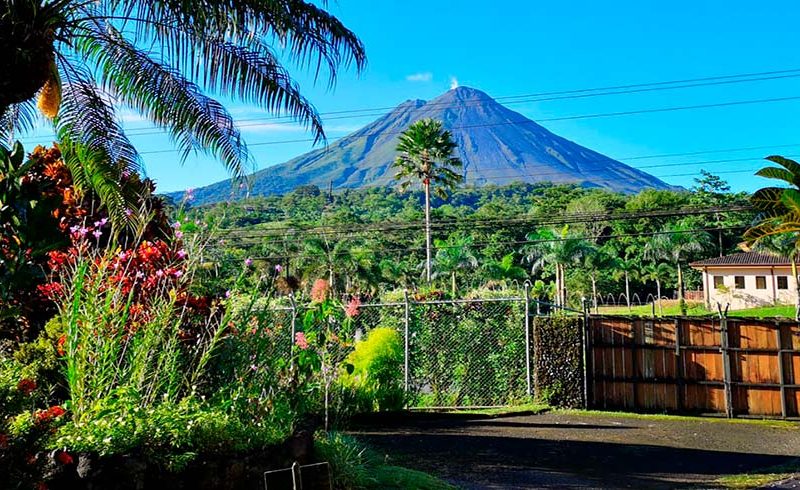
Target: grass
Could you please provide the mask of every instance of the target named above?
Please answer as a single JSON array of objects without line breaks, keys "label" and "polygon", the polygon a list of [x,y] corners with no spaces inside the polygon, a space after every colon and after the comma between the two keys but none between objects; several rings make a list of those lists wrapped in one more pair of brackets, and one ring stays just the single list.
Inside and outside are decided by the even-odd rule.
[{"label": "grass", "polygon": [[[728,316],[733,317],[758,318],[773,317],[794,318],[795,312],[795,307],[791,305],[773,305],[741,310],[732,310],[728,312]],[[634,306],[629,309],[625,306],[600,306],[599,313],[605,315],[618,315],[649,316],[653,316],[653,307],[649,303],[648,305]],[[702,303],[687,302],[687,316],[705,316],[718,315],[717,311],[710,310],[706,309]],[[663,302],[663,316],[677,316],[681,315],[680,308],[676,301],[672,300]],[[662,316],[657,305],[654,312],[658,316]]]},{"label": "grass", "polygon": [[716,480],[717,484],[725,488],[734,489],[749,489],[761,487],[767,484],[786,479],[799,472],[800,472],[800,460],[793,463],[765,468],[757,471],[741,474],[725,476]]},{"label": "grass", "polygon": [[448,413],[494,417],[499,417],[513,415],[533,415],[542,413],[551,410],[551,406],[541,403],[529,403],[527,404],[497,407],[477,408],[424,408],[413,411],[443,413]]},{"label": "grass", "polygon": [[333,488],[343,490],[456,490],[454,486],[427,473],[389,464],[377,454],[350,436],[338,433],[318,433],[315,442],[315,449],[321,461],[326,461],[330,464],[333,476]]},{"label": "grass", "polygon": [[794,430],[800,429],[800,425],[793,421],[769,419],[743,418],[735,418],[729,419],[724,417],[706,416],[675,415],[667,414],[647,414],[624,412],[573,409],[554,409],[555,412],[571,415],[607,417],[615,417],[631,419],[671,421],[719,423],[760,425],[775,428]]}]

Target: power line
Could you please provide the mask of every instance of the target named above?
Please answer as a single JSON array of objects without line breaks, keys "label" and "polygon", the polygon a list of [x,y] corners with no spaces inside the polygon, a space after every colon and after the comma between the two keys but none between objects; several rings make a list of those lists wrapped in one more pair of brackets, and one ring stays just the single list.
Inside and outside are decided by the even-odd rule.
[{"label": "power line", "polygon": [[[800,77],[800,68],[792,69],[676,80],[571,90],[544,92],[495,97],[494,101],[506,101],[505,105],[591,97],[679,89],[783,79]],[[395,106],[324,112],[319,116],[329,115],[336,116],[328,120],[335,120],[352,118],[377,117],[385,115],[385,111],[395,109]],[[260,124],[237,124],[239,128],[257,126],[264,122],[291,119],[291,121],[275,123],[279,124],[295,124],[294,118],[289,115],[279,115],[245,119],[237,121],[241,123],[255,122]],[[146,128],[135,128],[126,132],[130,136],[139,136],[163,134],[163,131]],[[425,106],[453,106],[452,102],[427,102]],[[485,101],[464,101],[457,106],[481,105]],[[36,139],[45,139],[58,137],[54,134],[36,136]]]},{"label": "power line", "polygon": [[[603,235],[599,238],[604,240],[631,237],[655,236],[688,233],[708,233],[712,232],[740,230],[747,226],[730,226],[728,227],[702,228],[683,230],[667,230],[652,232],[643,232],[608,235]],[[574,239],[594,239],[594,237],[576,236],[571,236],[564,238],[507,241],[493,242],[474,242],[469,246],[498,245],[532,245],[544,243],[548,243],[561,242]],[[278,255],[249,257],[253,260],[266,261],[277,261],[283,259],[298,259],[312,257],[312,255],[304,254],[291,254],[289,255]],[[403,248],[383,249],[382,252],[399,252],[426,251],[425,247],[401,247]],[[343,250],[324,254],[329,257],[353,255],[353,251]],[[436,250],[460,248],[464,245],[448,245],[447,246],[431,247]]]},{"label": "power line", "polygon": [[[610,223],[615,221],[696,216],[701,215],[735,213],[752,211],[751,206],[731,206],[724,208],[688,209],[681,210],[620,213],[575,213],[554,219],[542,218],[497,219],[493,218],[478,220],[452,220],[448,222],[437,221],[431,226],[438,231],[465,229],[476,230],[487,228],[500,229],[517,226],[543,227],[593,222]],[[320,226],[312,229],[290,230],[286,233],[261,233],[257,230],[238,234],[216,235],[221,238],[234,241],[255,240],[246,244],[267,244],[271,245],[294,244],[300,239],[306,238],[325,239],[350,238],[361,233],[416,233],[422,228],[422,222],[412,223],[384,223],[378,226],[356,228],[349,226]],[[269,238],[284,238],[280,240],[261,241]],[[271,229],[266,231],[273,232],[277,229]]]}]

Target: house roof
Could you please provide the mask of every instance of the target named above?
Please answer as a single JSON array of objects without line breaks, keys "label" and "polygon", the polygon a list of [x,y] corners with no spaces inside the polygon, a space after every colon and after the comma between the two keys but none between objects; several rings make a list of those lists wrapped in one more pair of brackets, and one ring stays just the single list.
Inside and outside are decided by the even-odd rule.
[{"label": "house roof", "polygon": [[692,262],[690,265],[694,267],[731,266],[787,266],[791,264],[790,259],[775,254],[760,252],[744,252]]}]

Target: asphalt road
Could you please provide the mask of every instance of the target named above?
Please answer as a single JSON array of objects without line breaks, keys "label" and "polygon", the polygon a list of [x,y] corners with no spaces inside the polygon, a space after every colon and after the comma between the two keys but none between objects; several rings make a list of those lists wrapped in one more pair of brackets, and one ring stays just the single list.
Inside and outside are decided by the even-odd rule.
[{"label": "asphalt road", "polygon": [[707,419],[667,420],[656,418],[636,418],[608,415],[579,415],[561,411],[536,415],[483,419],[463,417],[414,417],[386,420],[376,419],[350,432],[398,464],[433,473],[465,489],[595,488],[715,488],[714,481],[721,476],[753,471],[794,461],[800,454],[800,425],[740,423]]}]

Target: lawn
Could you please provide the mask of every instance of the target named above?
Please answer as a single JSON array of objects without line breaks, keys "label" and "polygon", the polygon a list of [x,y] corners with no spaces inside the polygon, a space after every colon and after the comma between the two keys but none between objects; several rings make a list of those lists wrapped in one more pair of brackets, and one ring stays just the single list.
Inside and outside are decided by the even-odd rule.
[{"label": "lawn", "polygon": [[[774,305],[742,310],[734,310],[728,312],[728,316],[733,317],[761,318],[772,317],[794,318],[795,312],[795,307],[791,305]],[[625,306],[600,306],[599,313],[605,315],[622,315],[645,316],[652,316],[654,310],[652,304],[646,305],[634,306],[629,309]],[[687,302],[687,316],[703,316],[718,315],[717,311],[706,309],[703,304],[699,303]],[[663,316],[677,316],[681,314],[680,309],[676,301],[671,301],[663,303]],[[661,316],[658,306],[655,306],[655,315]]]}]

